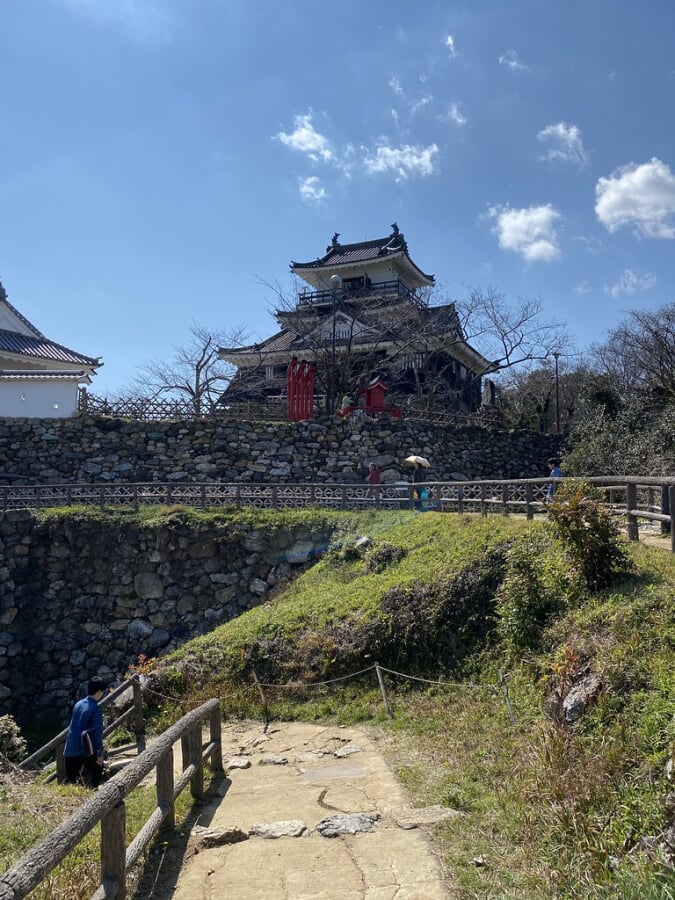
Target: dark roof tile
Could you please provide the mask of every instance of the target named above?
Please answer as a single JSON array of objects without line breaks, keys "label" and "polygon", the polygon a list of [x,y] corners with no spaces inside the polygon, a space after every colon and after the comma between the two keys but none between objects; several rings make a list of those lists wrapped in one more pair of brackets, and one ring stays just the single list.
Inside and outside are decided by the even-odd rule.
[{"label": "dark roof tile", "polygon": [[88,357],[71,350],[44,337],[30,336],[11,331],[0,329],[0,350],[29,358],[96,367],[101,365],[100,360]]}]

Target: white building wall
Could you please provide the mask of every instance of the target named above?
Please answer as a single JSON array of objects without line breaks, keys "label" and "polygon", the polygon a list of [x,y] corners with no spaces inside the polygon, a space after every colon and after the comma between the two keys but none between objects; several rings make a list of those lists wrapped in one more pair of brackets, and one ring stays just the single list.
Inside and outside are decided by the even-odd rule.
[{"label": "white building wall", "polygon": [[43,418],[65,418],[76,414],[78,398],[78,383],[56,381],[12,380],[4,381],[0,380],[0,417]]}]

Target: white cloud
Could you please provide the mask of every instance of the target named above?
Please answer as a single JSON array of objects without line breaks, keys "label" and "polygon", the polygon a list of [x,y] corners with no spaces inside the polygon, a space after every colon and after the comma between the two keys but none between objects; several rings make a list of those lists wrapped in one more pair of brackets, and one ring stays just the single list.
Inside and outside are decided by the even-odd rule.
[{"label": "white cloud", "polygon": [[575,293],[579,295],[584,295],[590,292],[590,285],[588,281],[583,281],[575,285],[573,289]]},{"label": "white cloud", "polygon": [[527,71],[528,67],[523,63],[518,54],[514,49],[509,49],[507,52],[498,58],[498,63],[514,71],[516,70]]},{"label": "white cloud", "polygon": [[488,217],[496,221],[493,231],[498,237],[500,248],[515,251],[529,262],[548,262],[556,260],[560,256],[555,225],[561,214],[550,204],[518,209],[499,206],[491,207],[488,212]]},{"label": "white cloud", "polygon": [[395,94],[402,95],[403,93],[403,89],[401,85],[399,80],[394,76],[392,76],[389,81],[389,85],[392,89]]},{"label": "white cloud", "polygon": [[172,37],[178,25],[175,15],[164,3],[157,0],[56,0],[62,5],[76,13],[90,16],[103,24],[121,28],[133,38],[143,40],[166,40]]},{"label": "white cloud", "polygon": [[451,58],[456,56],[456,52],[454,37],[451,35],[447,35],[445,39],[445,45],[449,52]]},{"label": "white cloud", "polygon": [[417,101],[413,103],[410,109],[410,113],[411,115],[415,114],[418,110],[432,103],[434,96],[428,95],[421,98]]},{"label": "white cloud", "polygon": [[318,177],[313,176],[303,178],[299,178],[299,190],[301,198],[306,202],[315,205],[319,205],[329,196],[323,187]]},{"label": "white cloud", "polygon": [[594,236],[587,237],[585,236],[576,236],[572,239],[582,243],[586,251],[594,255],[598,254],[603,248],[603,242],[598,238]]},{"label": "white cloud", "polygon": [[567,125],[564,121],[559,123],[547,126],[537,133],[538,140],[546,145],[546,152],[542,159],[553,162],[559,162],[572,163],[582,167],[588,162],[588,156],[584,148],[580,129],[575,125]]},{"label": "white cloud", "polygon": [[675,238],[675,176],[667,164],[653,157],[649,162],[638,165],[632,163],[619,168],[607,178],[601,176],[596,185],[596,214],[601,223],[612,233],[623,226],[633,226],[637,234],[649,238]]},{"label": "white cloud", "polygon": [[294,129],[291,133],[279,132],[276,136],[281,142],[293,149],[306,154],[311,159],[316,162],[328,162],[332,160],[334,155],[328,139],[314,128],[312,121],[312,111],[304,115],[298,115],[294,117]]},{"label": "white cloud", "polygon": [[409,145],[403,145],[399,147],[391,147],[387,142],[382,142],[373,150],[367,150],[364,163],[367,172],[372,173],[395,172],[397,182],[404,180],[410,176],[417,176],[424,177],[436,174],[436,162],[438,155],[438,147],[435,143],[426,147]]},{"label": "white cloud", "polygon": [[646,273],[643,275],[636,273],[629,269],[625,269],[617,282],[609,288],[605,286],[605,291],[615,298],[623,294],[631,295],[649,290],[656,285],[657,279],[655,275],[651,273]]},{"label": "white cloud", "polygon": [[459,104],[455,103],[452,103],[449,108],[447,114],[447,119],[452,122],[461,127],[467,124],[467,120],[460,110]]}]

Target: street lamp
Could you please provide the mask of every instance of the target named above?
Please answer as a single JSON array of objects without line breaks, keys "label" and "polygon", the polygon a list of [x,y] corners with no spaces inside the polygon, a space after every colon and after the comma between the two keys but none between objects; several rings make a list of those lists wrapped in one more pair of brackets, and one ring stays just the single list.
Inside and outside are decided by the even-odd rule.
[{"label": "street lamp", "polygon": [[554,380],[555,386],[555,405],[556,427],[556,433],[560,434],[560,414],[559,391],[559,357],[560,355],[558,351],[554,351],[552,355],[553,355],[555,362]]},{"label": "street lamp", "polygon": [[332,294],[332,332],[331,355],[330,388],[329,410],[333,415],[336,410],[336,303],[337,293],[340,289],[342,285],[342,279],[340,275],[335,274],[330,277],[330,282]]}]

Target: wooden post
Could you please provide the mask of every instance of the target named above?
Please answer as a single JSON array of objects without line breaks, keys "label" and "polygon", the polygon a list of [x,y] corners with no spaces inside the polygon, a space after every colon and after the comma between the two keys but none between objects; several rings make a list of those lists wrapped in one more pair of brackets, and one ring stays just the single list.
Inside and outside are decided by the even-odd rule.
[{"label": "wooden post", "polygon": [[105,888],[107,900],[126,900],[126,839],[125,832],[126,816],[125,805],[123,801],[115,806],[101,818],[101,881]]},{"label": "wooden post", "polygon": [[526,519],[531,520],[534,518],[534,512],[532,504],[533,496],[532,484],[528,483],[525,486]]},{"label": "wooden post", "polygon": [[139,755],[146,749],[145,734],[145,725],[143,715],[143,704],[141,684],[138,678],[135,678],[133,682],[134,726],[137,749],[137,754]]},{"label": "wooden post", "polygon": [[[666,484],[661,486],[660,509],[660,513],[665,516],[671,516],[670,497],[670,486]],[[663,535],[672,533],[672,520],[667,521],[662,521],[660,527],[660,531]]]},{"label": "wooden post", "polygon": [[388,704],[388,701],[384,684],[380,668],[378,663],[375,663],[375,668],[378,681],[384,705],[385,711],[388,717],[392,718],[393,716]]},{"label": "wooden post", "polygon": [[484,483],[480,483],[480,512],[483,517],[487,517],[488,513],[487,496],[487,487]]},{"label": "wooden post", "polygon": [[210,757],[210,765],[212,772],[223,772],[222,751],[222,718],[220,706],[210,714],[210,741],[213,745],[213,749]]},{"label": "wooden post", "polygon": [[670,523],[671,545],[671,552],[675,553],[675,527],[673,527],[673,511],[675,511],[675,485],[669,485],[668,489],[669,507]]},{"label": "wooden post", "polygon": [[464,511],[464,496],[463,487],[459,486],[457,494],[457,510],[458,514],[462,514]]},{"label": "wooden post", "polygon": [[58,742],[55,749],[56,765],[56,775],[57,781],[60,785],[65,782],[66,772],[64,752],[65,746],[65,740]]},{"label": "wooden post", "polygon": [[628,483],[626,489],[626,506],[627,536],[629,541],[637,542],[639,540],[638,527],[638,520],[634,512],[637,507],[637,486],[632,483]]},{"label": "wooden post", "polygon": [[166,823],[172,828],[175,824],[174,776],[174,755],[172,746],[157,766],[156,789],[158,806],[162,809],[166,809]]},{"label": "wooden post", "polygon": [[502,484],[502,509],[503,515],[507,516],[509,513],[508,505],[509,493],[509,487],[508,483]]},{"label": "wooden post", "polygon": [[192,761],[196,768],[195,772],[190,781],[191,794],[194,799],[201,799],[204,794],[204,772],[202,750],[202,727],[201,723],[197,723],[189,734]]}]

